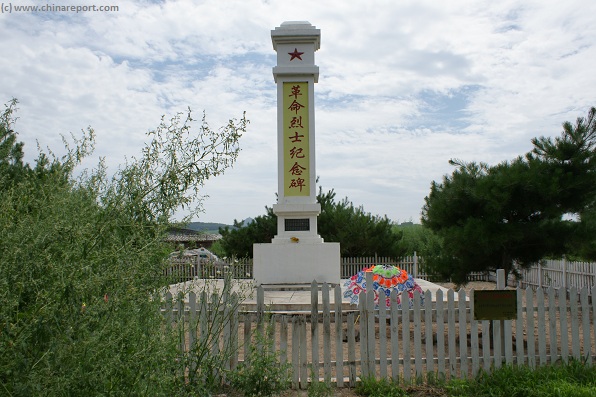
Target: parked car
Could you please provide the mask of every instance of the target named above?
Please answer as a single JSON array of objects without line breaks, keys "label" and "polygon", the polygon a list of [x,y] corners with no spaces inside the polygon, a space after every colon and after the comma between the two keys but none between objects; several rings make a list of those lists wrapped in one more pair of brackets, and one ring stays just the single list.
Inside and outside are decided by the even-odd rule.
[{"label": "parked car", "polygon": [[200,248],[173,252],[170,256],[172,263],[191,267],[184,272],[192,277],[207,278],[217,278],[221,277],[224,271],[228,269],[229,266],[227,262],[219,258],[219,257],[203,247]]},{"label": "parked car", "polygon": [[219,257],[208,250],[202,247],[198,249],[188,250],[185,251],[185,255],[194,256],[198,256],[198,264],[211,265],[218,267],[224,267],[228,265],[225,261],[221,260]]}]

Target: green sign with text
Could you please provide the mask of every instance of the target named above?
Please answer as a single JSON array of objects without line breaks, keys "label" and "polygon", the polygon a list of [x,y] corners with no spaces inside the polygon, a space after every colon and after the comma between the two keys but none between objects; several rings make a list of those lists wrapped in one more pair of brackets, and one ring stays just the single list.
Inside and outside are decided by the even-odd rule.
[{"label": "green sign with text", "polygon": [[479,291],[474,291],[474,320],[512,320],[517,318],[517,294],[515,290],[483,290]]}]

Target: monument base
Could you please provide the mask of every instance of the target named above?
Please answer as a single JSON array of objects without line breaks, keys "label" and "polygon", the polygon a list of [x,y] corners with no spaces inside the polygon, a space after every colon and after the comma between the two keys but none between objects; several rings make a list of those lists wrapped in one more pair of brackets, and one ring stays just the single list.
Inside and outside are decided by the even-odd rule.
[{"label": "monument base", "polygon": [[310,284],[314,279],[319,283],[340,284],[340,243],[303,242],[302,240],[298,243],[277,244],[265,243],[253,245],[253,276],[257,285],[266,284]]}]

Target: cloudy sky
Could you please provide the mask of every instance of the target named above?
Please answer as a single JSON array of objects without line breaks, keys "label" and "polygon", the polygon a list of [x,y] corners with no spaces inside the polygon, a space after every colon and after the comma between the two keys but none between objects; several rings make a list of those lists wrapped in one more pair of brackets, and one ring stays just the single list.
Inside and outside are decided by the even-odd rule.
[{"label": "cloudy sky", "polygon": [[[20,101],[16,128],[25,143],[28,161],[36,156],[36,142],[60,152],[62,136],[92,126],[97,134],[96,157],[104,157],[112,171],[127,157],[138,155],[147,132],[158,125],[161,115],[172,115],[189,107],[199,116],[204,110],[211,127],[218,127],[246,112],[251,125],[241,140],[241,154],[234,168],[204,185],[204,212],[198,221],[227,223],[262,214],[274,203],[277,186],[276,143],[276,90],[271,71],[277,60],[269,32],[285,21],[308,21],[321,30],[321,49],[314,55],[321,74],[315,89],[317,175],[324,190],[335,189],[339,198],[346,197],[372,215],[386,215],[395,222],[418,221],[431,182],[453,172],[447,161],[452,158],[495,164],[531,151],[531,137],[559,135],[562,122],[586,115],[589,108],[596,105],[596,23],[596,2],[589,0],[529,0],[381,1],[165,0],[61,0],[53,1],[4,0],[0,23],[0,99],[4,104],[14,97]],[[117,12],[16,12],[15,5],[117,5]]]}]

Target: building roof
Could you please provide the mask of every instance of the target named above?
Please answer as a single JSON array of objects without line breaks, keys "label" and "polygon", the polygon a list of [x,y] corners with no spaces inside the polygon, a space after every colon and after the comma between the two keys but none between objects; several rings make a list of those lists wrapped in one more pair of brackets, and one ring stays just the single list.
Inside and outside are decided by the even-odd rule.
[{"label": "building roof", "polygon": [[216,234],[206,233],[190,229],[177,228],[173,228],[169,230],[168,234],[165,239],[166,241],[173,242],[214,242],[222,238],[221,234]]}]

